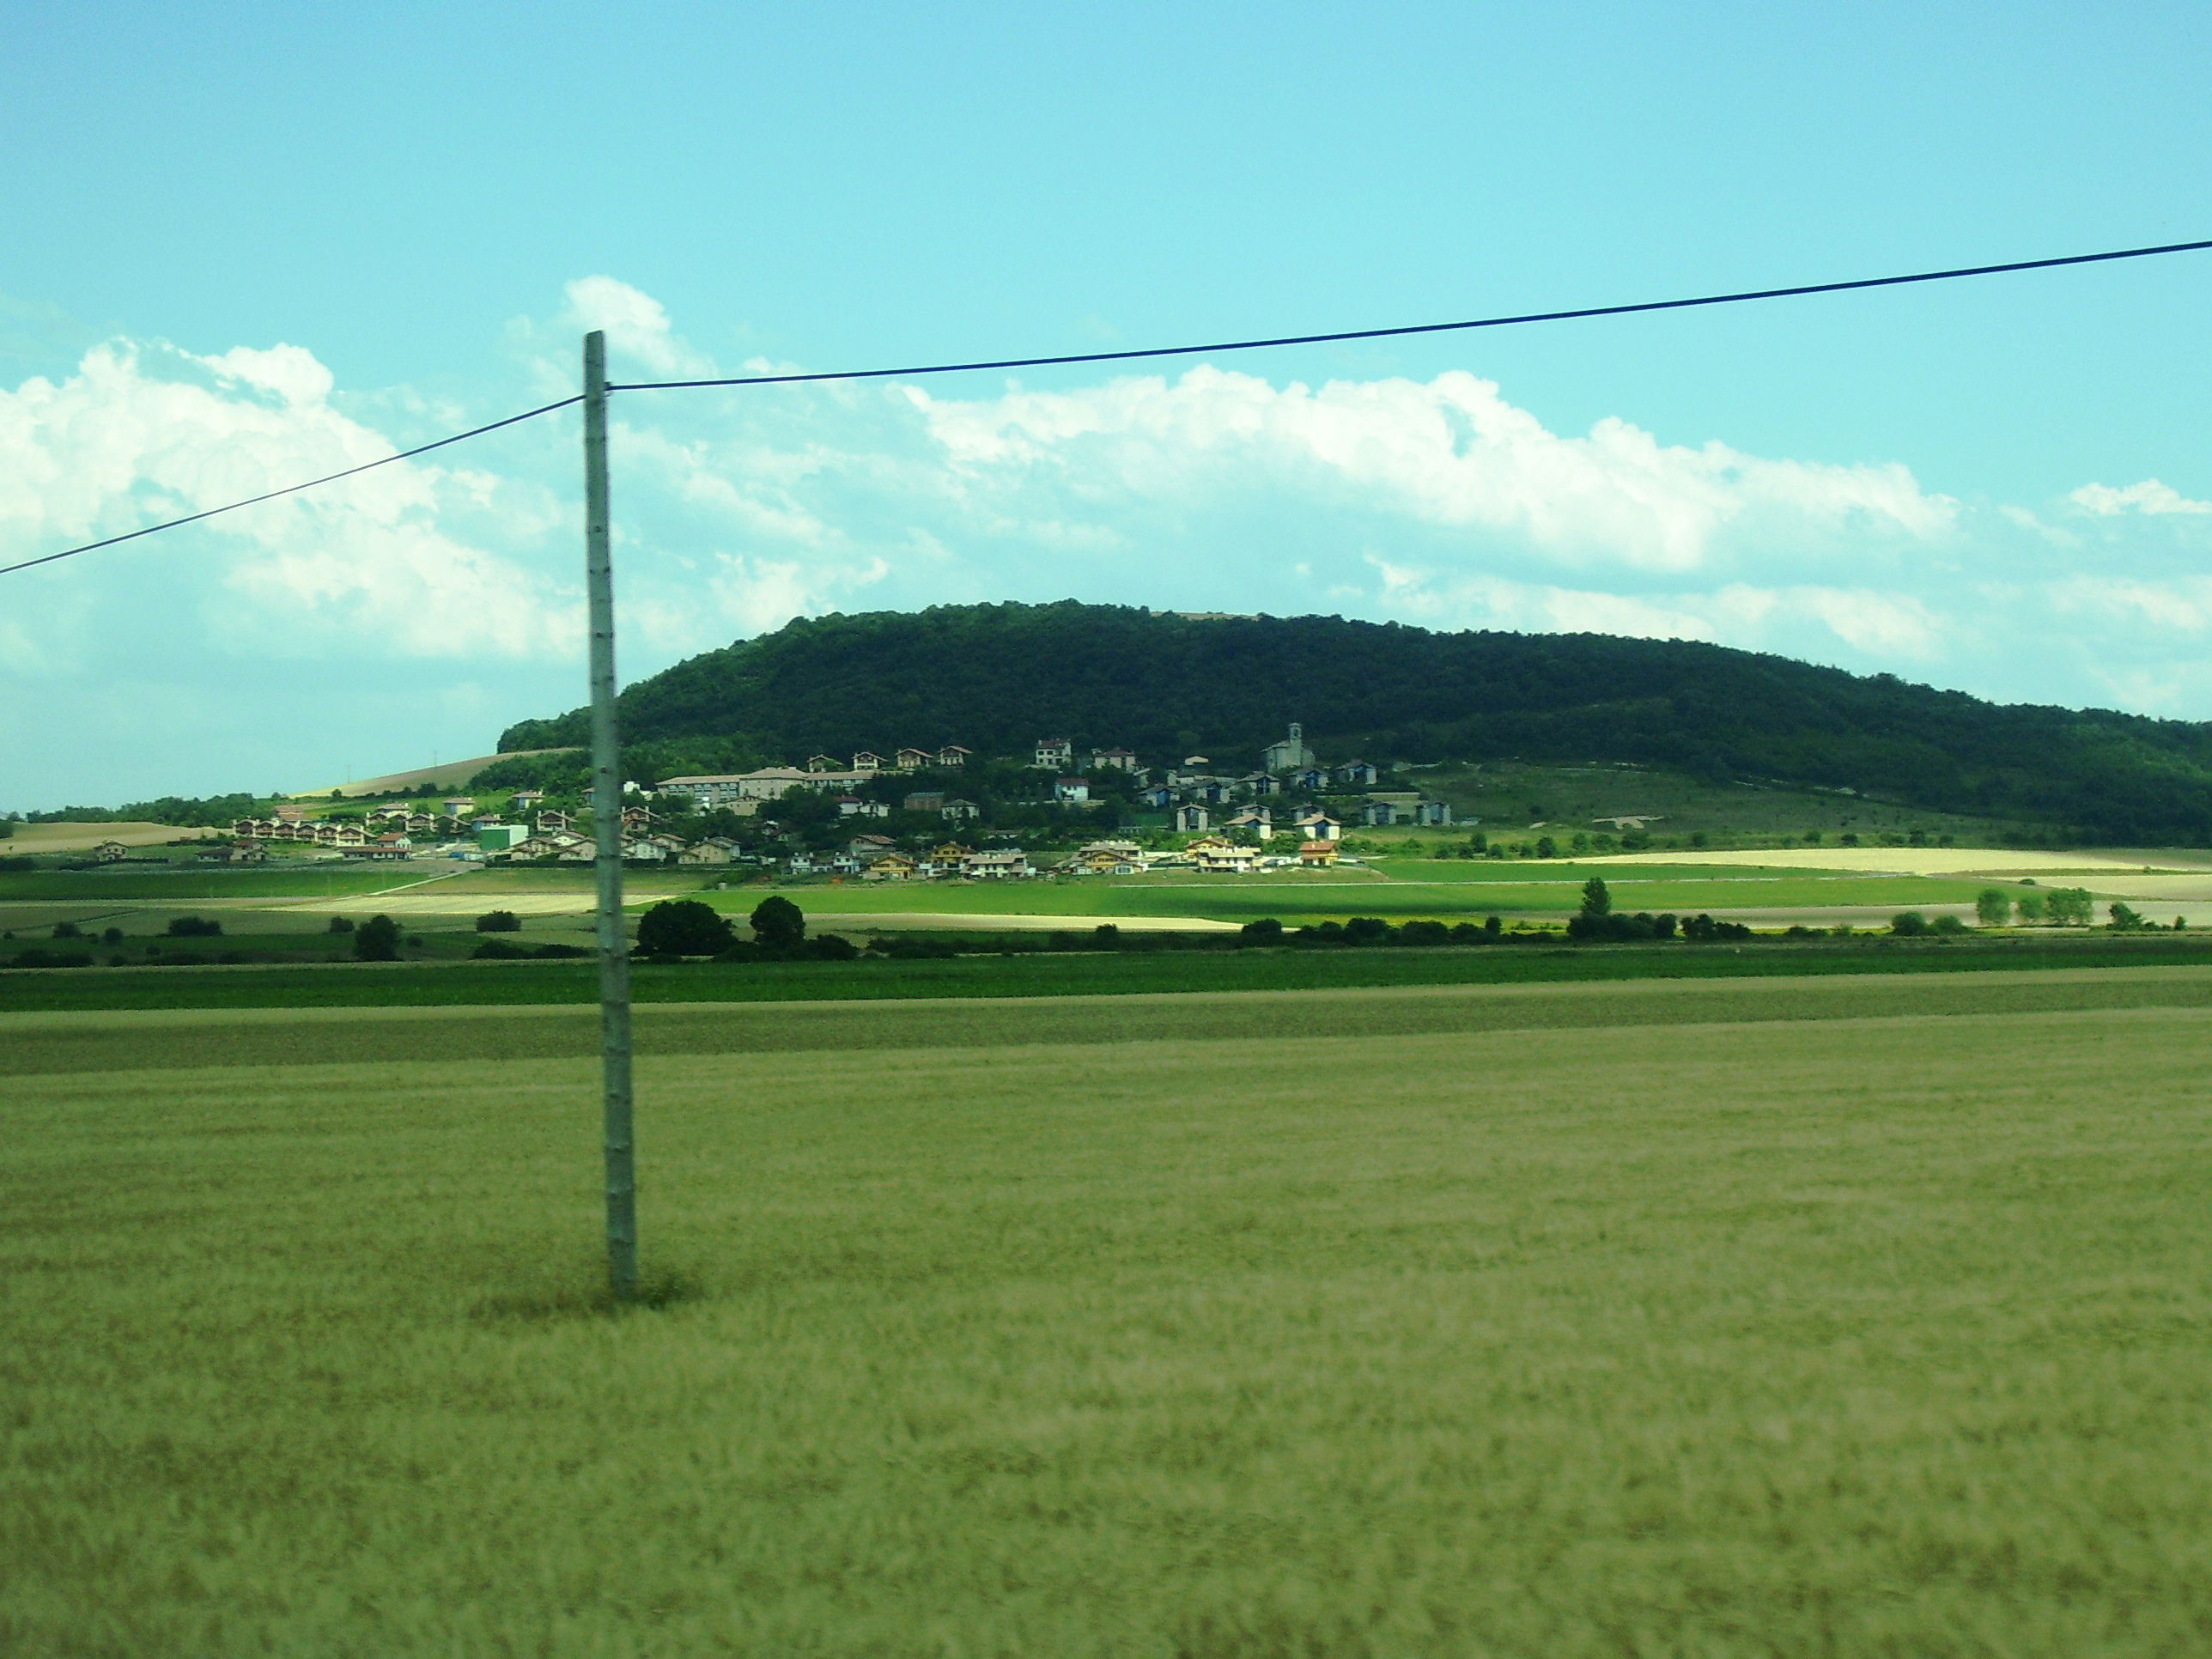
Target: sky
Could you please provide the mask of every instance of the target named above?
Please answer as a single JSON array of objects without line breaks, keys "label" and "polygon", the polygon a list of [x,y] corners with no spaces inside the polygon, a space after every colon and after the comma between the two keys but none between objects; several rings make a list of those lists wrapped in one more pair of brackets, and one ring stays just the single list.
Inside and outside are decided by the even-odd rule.
[{"label": "sky", "polygon": [[[2212,13],[2186,5],[665,6],[88,4],[11,11],[0,105],[0,564],[281,486],[574,392],[582,331],[606,330],[618,380],[887,366],[1389,325],[1851,277],[2212,237],[2212,106],[2200,94]],[[618,394],[611,447],[624,679],[807,614],[1018,599],[1705,639],[2014,700],[2212,719],[2212,253],[1854,295],[1177,362],[811,387]],[[342,484],[0,579],[0,810],[317,786],[490,750],[503,726],[583,701],[580,426],[571,410]]]}]

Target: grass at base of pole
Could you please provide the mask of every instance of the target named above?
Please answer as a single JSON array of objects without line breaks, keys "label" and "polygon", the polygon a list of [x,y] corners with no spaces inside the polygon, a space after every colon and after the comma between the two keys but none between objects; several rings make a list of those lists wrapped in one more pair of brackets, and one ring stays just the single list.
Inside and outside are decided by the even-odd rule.
[{"label": "grass at base of pole", "polygon": [[[663,1305],[611,1315],[599,1304],[595,1070],[587,1060],[483,1058],[161,1073],[94,1070],[10,1080],[0,1173],[9,1343],[0,1348],[0,1650],[52,1655],[173,1652],[1194,1656],[2197,1652],[2212,1632],[2212,1313],[2202,1244],[2212,1159],[2200,1064],[2212,1012],[2161,1006],[1796,1021],[1783,984],[1724,988],[1782,1004],[1765,1022],[1319,1036],[1254,1018],[1237,1035],[1073,1044],[989,1041],[879,1056],[810,1047],[641,1060],[652,1152],[642,1189]],[[1654,994],[1587,986],[1514,993],[1537,1002]]]}]

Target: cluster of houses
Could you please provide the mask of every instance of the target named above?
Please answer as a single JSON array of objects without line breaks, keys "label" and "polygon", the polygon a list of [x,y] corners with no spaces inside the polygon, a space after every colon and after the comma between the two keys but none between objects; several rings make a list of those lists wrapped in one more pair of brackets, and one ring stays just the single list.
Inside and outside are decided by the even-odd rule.
[{"label": "cluster of houses", "polygon": [[1177,851],[1149,851],[1129,841],[1103,840],[1091,842],[1056,862],[1040,864],[1019,848],[976,850],[950,842],[926,854],[910,855],[900,851],[886,836],[862,835],[834,851],[795,853],[783,862],[789,873],[842,875],[877,881],[948,879],[994,880],[1043,876],[1135,875],[1164,869],[1188,869],[1204,873],[1241,874],[1264,868],[1327,867],[1337,862],[1340,848],[1334,838],[1303,842],[1296,856],[1265,854],[1261,849],[1215,836],[1200,836]]},{"label": "cluster of houses", "polygon": [[[864,749],[851,757],[849,766],[823,753],[811,756],[804,768],[771,767],[741,774],[682,775],[662,780],[655,787],[656,792],[686,798],[702,812],[720,808],[750,817],[763,802],[776,800],[795,788],[848,791],[873,778],[927,770],[964,768],[974,751],[957,744],[933,750],[900,748],[889,758]],[[908,810],[937,810],[948,817],[975,816],[980,809],[967,801],[946,801],[941,793],[926,792],[908,798]],[[847,815],[887,816],[888,808],[848,793],[839,798],[839,807]],[[935,808],[916,806],[912,803],[926,798],[937,800]]]},{"label": "cluster of houses", "polygon": [[[1170,812],[1178,832],[1206,833],[1221,813],[1221,829],[1273,836],[1275,803],[1363,791],[1362,825],[1446,827],[1453,822],[1450,805],[1413,791],[1380,790],[1381,769],[1363,759],[1322,768],[1294,722],[1285,739],[1265,749],[1260,770],[1238,775],[1218,772],[1206,756],[1188,756],[1155,781],[1133,751],[1120,747],[1080,750],[1067,738],[1040,738],[1033,747],[1031,766],[1054,774],[1051,799],[1061,807],[1093,807],[1091,778],[1103,771],[1121,771],[1139,781],[1139,803],[1153,811]],[[965,766],[973,751],[953,745],[935,751],[901,748],[890,760],[864,750],[843,767],[831,756],[811,756],[805,768],[772,767],[741,774],[682,775],[659,781],[655,792],[687,799],[701,811],[719,808],[749,816],[795,788],[851,790],[872,777],[919,769]],[[935,813],[949,821],[976,818],[978,805],[936,790],[907,793],[901,805],[907,811]],[[841,816],[888,817],[888,805],[847,793],[836,799]],[[1307,821],[1327,815],[1310,811],[1291,827],[1303,833]]]}]

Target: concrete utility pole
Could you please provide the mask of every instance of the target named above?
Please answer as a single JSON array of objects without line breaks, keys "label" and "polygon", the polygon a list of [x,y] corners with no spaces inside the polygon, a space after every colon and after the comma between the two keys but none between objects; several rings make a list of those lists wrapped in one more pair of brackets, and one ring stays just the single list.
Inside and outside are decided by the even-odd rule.
[{"label": "concrete utility pole", "polygon": [[602,1013],[606,1225],[611,1291],[617,1304],[635,1300],[638,1285],[638,1248],[635,1206],[629,975],[623,902],[623,799],[617,724],[607,447],[607,391],[605,335],[594,331],[584,338],[583,356],[587,579],[597,917]]}]

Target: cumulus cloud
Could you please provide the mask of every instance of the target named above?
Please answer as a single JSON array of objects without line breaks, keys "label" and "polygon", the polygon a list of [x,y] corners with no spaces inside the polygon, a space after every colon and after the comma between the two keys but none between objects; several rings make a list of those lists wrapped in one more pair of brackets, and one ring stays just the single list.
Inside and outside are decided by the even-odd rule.
[{"label": "cumulus cloud", "polygon": [[[118,555],[77,568],[61,583],[79,633],[112,631],[94,599],[118,614],[173,603],[172,586],[190,592],[198,620],[170,614],[168,623],[205,637],[218,632],[292,654],[320,654],[341,637],[355,650],[453,657],[564,653],[577,627],[572,599],[470,533],[472,525],[512,542],[544,519],[530,488],[420,463],[398,463],[312,493],[270,501],[133,547],[127,580]],[[10,459],[0,478],[0,547],[20,557],[225,504],[389,455],[402,445],[331,405],[331,374],[307,350],[288,345],[198,357],[156,344],[117,341],[96,346],[65,379],[33,379],[0,397],[0,447]],[[66,635],[58,626],[44,631],[50,656]]]},{"label": "cumulus cloud", "polygon": [[1174,380],[1140,376],[1072,392],[1012,392],[985,401],[944,401],[916,388],[907,392],[951,465],[972,482],[1059,478],[1078,494],[1186,495],[1250,479],[1360,509],[1511,537],[1559,562],[1681,573],[1708,566],[1729,532],[1848,532],[1877,540],[1930,541],[1951,529],[1957,504],[1923,491],[1903,465],[1844,465],[1760,459],[1715,441],[1696,448],[1665,445],[1628,421],[1608,417],[1582,436],[1561,436],[1504,398],[1497,384],[1457,371],[1424,383],[1400,379],[1279,387],[1251,375],[1200,367]]},{"label": "cumulus cloud", "polygon": [[713,372],[713,363],[674,334],[668,314],[660,302],[633,286],[600,274],[574,280],[566,284],[562,324],[577,331],[605,331],[611,352],[635,362],[651,374],[668,377],[702,375]]},{"label": "cumulus cloud", "polygon": [[2094,483],[2075,489],[2068,498],[2090,514],[2103,517],[2116,516],[2130,511],[2149,515],[2190,514],[2212,514],[2212,502],[2189,499],[2156,478],[2148,478],[2120,489]]},{"label": "cumulus cloud", "polygon": [[1401,567],[1375,558],[1384,608],[1392,614],[1426,620],[1440,626],[1609,634],[1640,637],[1694,640],[1770,648],[1785,638],[1802,644],[1811,626],[1828,635],[1829,652],[1838,643],[1877,659],[1927,660],[1939,654],[1946,633],[1946,619],[1918,599],[1906,594],[1810,586],[1761,586],[1734,582],[1705,591],[1626,593]]}]

